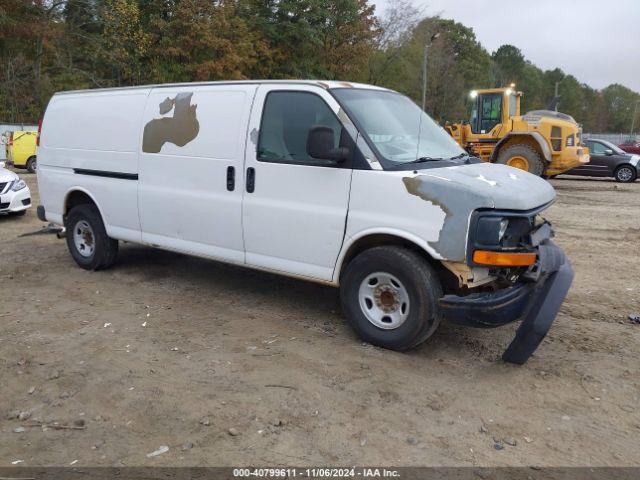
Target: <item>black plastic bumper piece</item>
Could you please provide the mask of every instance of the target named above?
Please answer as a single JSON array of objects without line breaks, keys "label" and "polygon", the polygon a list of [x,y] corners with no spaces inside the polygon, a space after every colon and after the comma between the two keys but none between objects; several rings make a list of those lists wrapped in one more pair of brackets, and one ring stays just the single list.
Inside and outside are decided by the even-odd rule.
[{"label": "black plastic bumper piece", "polygon": [[449,322],[464,326],[484,328],[494,328],[510,323],[522,317],[530,301],[531,293],[535,285],[522,283],[515,286],[491,293],[476,293],[462,297],[454,295],[446,295],[439,302],[442,315]]},{"label": "black plastic bumper piece", "polygon": [[517,331],[516,336],[502,356],[503,361],[523,365],[534,352],[547,334],[570,288],[574,275],[571,265],[565,256],[565,261],[556,272],[552,273],[533,294],[531,304],[525,317]]},{"label": "black plastic bumper piece", "polygon": [[519,283],[506,289],[495,292],[473,294],[462,297],[451,295],[444,296],[439,303],[443,318],[453,323],[475,327],[492,328],[523,319],[515,337],[501,358],[509,363],[524,364],[543,340],[551,326],[570,288],[574,275],[570,263],[562,251],[551,240],[545,240],[538,246],[539,262],[535,269],[525,277],[532,281]]},{"label": "black plastic bumper piece", "polygon": [[38,219],[44,222],[45,220],[46,222],[45,209],[43,205],[38,205],[36,210],[37,216]]}]

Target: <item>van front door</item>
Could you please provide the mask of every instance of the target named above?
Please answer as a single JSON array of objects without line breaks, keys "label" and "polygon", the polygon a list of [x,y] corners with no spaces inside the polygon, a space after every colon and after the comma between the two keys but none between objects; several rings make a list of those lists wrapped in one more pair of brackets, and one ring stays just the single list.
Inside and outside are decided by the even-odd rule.
[{"label": "van front door", "polygon": [[310,127],[321,125],[330,127],[334,132],[335,147],[349,144],[349,138],[337,116],[339,105],[329,93],[318,87],[310,86],[264,85],[258,88],[250,123],[245,166],[245,188],[243,204],[243,227],[247,264],[306,277],[329,281],[332,277],[335,264],[343,241],[348,208],[351,174],[350,159],[340,163],[330,160],[319,160],[309,156],[306,147]]},{"label": "van front door", "polygon": [[185,252],[244,264],[244,248],[242,236],[241,213],[243,189],[243,169],[247,129],[251,106],[257,85],[222,85],[166,87],[154,88],[149,95],[143,119],[141,149],[139,160],[139,209],[143,242]]}]

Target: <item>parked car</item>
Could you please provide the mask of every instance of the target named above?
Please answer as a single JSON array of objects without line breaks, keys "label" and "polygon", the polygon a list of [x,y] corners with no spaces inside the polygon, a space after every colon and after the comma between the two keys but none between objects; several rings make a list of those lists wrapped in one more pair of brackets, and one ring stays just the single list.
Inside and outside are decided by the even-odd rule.
[{"label": "parked car", "polygon": [[0,214],[14,214],[21,215],[25,214],[27,209],[31,207],[31,197],[29,188],[24,180],[20,179],[18,175],[11,171],[5,168],[4,162],[0,162]]},{"label": "parked car", "polygon": [[604,140],[592,139],[583,141],[590,150],[591,157],[590,162],[564,173],[570,175],[578,175],[600,177],[613,177],[616,181],[625,183],[636,181],[640,172],[640,155],[628,154],[620,148],[612,143]]},{"label": "parked car", "polygon": [[6,153],[7,161],[17,168],[25,168],[31,173],[35,173],[37,166],[37,131],[14,131],[10,133],[8,141],[6,145]]},{"label": "parked car", "polygon": [[502,357],[508,362],[524,363],[547,333],[572,282],[573,272],[563,252],[552,241],[552,228],[539,215],[556,199],[553,187],[541,178],[507,166],[484,163],[470,156],[409,98],[387,89],[343,82],[321,81],[232,81],[66,92],[54,94],[43,117],[37,180],[42,203],[38,208],[38,218],[64,226],[69,253],[80,267],[93,271],[113,265],[121,239],[340,287],[341,305],[351,326],[365,341],[394,350],[408,350],[429,338],[443,319],[475,327],[495,327],[523,318],[516,337]]},{"label": "parked car", "polygon": [[618,146],[623,150],[628,153],[635,154],[640,154],[640,142],[629,139],[623,143]]}]

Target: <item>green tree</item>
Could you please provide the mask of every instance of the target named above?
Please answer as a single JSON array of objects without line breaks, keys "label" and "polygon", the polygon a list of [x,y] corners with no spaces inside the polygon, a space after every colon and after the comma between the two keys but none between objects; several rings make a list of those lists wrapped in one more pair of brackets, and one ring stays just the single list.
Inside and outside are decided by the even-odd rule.
[{"label": "green tree", "polygon": [[520,81],[526,62],[522,53],[516,46],[506,44],[500,47],[491,55],[495,65],[495,73],[497,84],[500,87],[509,85],[511,83],[517,83]]},{"label": "green tree", "polygon": [[630,131],[636,102],[640,101],[640,95],[626,87],[619,84],[614,84],[603,89],[601,93],[603,101],[603,109],[608,117],[606,129],[611,132],[622,132],[626,133]]}]

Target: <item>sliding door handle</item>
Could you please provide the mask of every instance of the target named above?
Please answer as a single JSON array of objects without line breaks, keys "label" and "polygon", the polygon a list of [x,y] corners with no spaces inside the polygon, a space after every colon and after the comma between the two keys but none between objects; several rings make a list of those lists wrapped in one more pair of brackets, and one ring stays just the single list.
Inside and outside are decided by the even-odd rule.
[{"label": "sliding door handle", "polygon": [[233,166],[230,166],[227,168],[226,185],[228,191],[233,191],[235,188],[235,169]]},{"label": "sliding door handle", "polygon": [[246,176],[246,191],[249,193],[253,193],[255,189],[255,170],[252,166],[247,169]]}]

